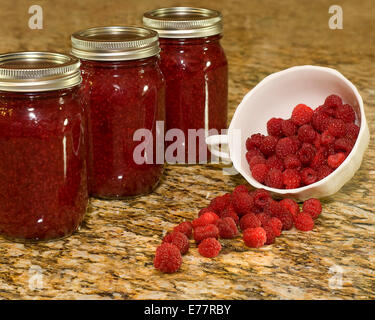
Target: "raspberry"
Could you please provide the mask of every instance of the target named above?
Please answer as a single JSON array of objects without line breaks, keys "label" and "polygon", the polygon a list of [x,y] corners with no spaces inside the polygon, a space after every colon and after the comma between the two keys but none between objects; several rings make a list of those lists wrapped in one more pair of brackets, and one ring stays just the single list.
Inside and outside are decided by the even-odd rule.
[{"label": "raspberry", "polygon": [[240,192],[244,192],[248,193],[248,189],[246,185],[238,185],[240,186],[236,186],[233,191],[233,193]]},{"label": "raspberry", "polygon": [[303,212],[310,214],[313,219],[315,219],[319,216],[322,211],[322,207],[321,203],[318,199],[312,198],[307,200],[303,203],[303,204],[302,208]]},{"label": "raspberry", "polygon": [[334,148],[336,152],[343,152],[347,154],[351,151],[354,145],[352,140],[345,138],[338,138],[334,143]]},{"label": "raspberry", "polygon": [[169,243],[164,243],[159,246],[156,250],[154,261],[154,267],[164,273],[172,273],[176,272],[180,268],[182,261],[180,250],[174,245]]},{"label": "raspberry", "polygon": [[231,204],[223,210],[221,216],[222,219],[228,217],[232,218],[238,226],[239,222],[239,218],[232,204]]},{"label": "raspberry", "polygon": [[221,196],[215,198],[211,201],[210,206],[216,214],[220,214],[231,202],[231,195],[232,194],[228,193]]},{"label": "raspberry", "polygon": [[316,150],[314,146],[310,144],[304,142],[300,150],[298,150],[297,155],[303,165],[309,165],[313,158],[315,154]]},{"label": "raspberry", "polygon": [[327,147],[328,155],[332,155],[336,153],[334,149],[334,145],[332,144],[328,146]]},{"label": "raspberry", "polygon": [[342,99],[337,95],[333,94],[329,96],[325,99],[324,105],[330,107],[334,107],[336,108],[342,105]]},{"label": "raspberry", "polygon": [[286,209],[282,207],[284,210],[281,211],[276,213],[274,216],[280,220],[282,224],[282,230],[290,230],[293,226],[293,215]]},{"label": "raspberry", "polygon": [[310,167],[314,169],[315,169],[322,165],[326,164],[326,160],[328,155],[327,149],[323,147],[318,149],[310,164]]},{"label": "raspberry", "polygon": [[329,156],[327,162],[330,167],[334,169],[338,168],[341,164],[346,158],[345,154],[341,152],[334,154]]},{"label": "raspberry", "polygon": [[290,137],[286,137],[281,139],[277,142],[277,144],[275,150],[276,154],[279,158],[283,158],[290,154],[294,154],[297,150],[297,146],[296,145]]},{"label": "raspberry", "polygon": [[235,221],[230,217],[226,217],[217,221],[216,224],[219,230],[219,234],[220,238],[227,239],[231,239],[237,236],[238,234],[238,230]]},{"label": "raspberry", "polygon": [[287,169],[283,172],[282,176],[284,185],[285,185],[286,189],[292,189],[299,188],[301,183],[301,177],[297,169]]},{"label": "raspberry", "polygon": [[256,206],[254,206],[252,210],[253,213],[256,214],[263,213],[263,209]]},{"label": "raspberry", "polygon": [[276,155],[272,155],[267,159],[266,163],[269,168],[275,168],[281,170],[281,171],[284,170],[284,165],[282,160]]},{"label": "raspberry", "polygon": [[264,211],[264,212],[268,213],[272,216],[276,215],[276,214],[281,212],[284,211],[284,210],[278,201],[272,200],[265,206]]},{"label": "raspberry", "polygon": [[254,203],[253,197],[248,193],[233,193],[232,199],[233,203],[233,206],[237,214],[240,216],[244,215],[250,211],[251,211],[252,207],[253,207]]},{"label": "raspberry", "polygon": [[298,137],[300,141],[305,142],[313,142],[316,136],[316,133],[314,129],[311,125],[307,124],[303,125],[298,129]]},{"label": "raspberry", "polygon": [[275,241],[276,235],[275,235],[272,227],[268,225],[267,225],[263,227],[263,228],[266,233],[266,240],[265,245],[269,245],[274,243]]},{"label": "raspberry", "polygon": [[346,125],[344,121],[339,119],[332,119],[330,122],[327,131],[335,137],[344,137],[346,134]]},{"label": "raspberry", "polygon": [[301,148],[302,144],[302,143],[298,138],[298,136],[290,136],[289,138],[293,140],[291,141],[293,141],[295,145],[297,150]]},{"label": "raspberry", "polygon": [[279,189],[283,188],[282,173],[282,171],[274,168],[271,168],[266,176],[265,180],[265,184],[270,187]]},{"label": "raspberry", "polygon": [[201,255],[208,258],[212,258],[218,256],[219,252],[221,251],[222,247],[218,240],[214,238],[205,238],[198,246],[198,250],[200,254]]},{"label": "raspberry", "polygon": [[304,231],[308,231],[312,230],[314,226],[314,222],[310,214],[303,212],[302,212],[296,216],[295,219],[294,223],[296,228],[299,230]]},{"label": "raspberry", "polygon": [[184,254],[188,252],[189,248],[189,241],[187,237],[184,233],[174,231],[169,233],[163,238],[162,242],[165,243],[169,243],[174,245],[180,250],[181,254]]},{"label": "raspberry", "polygon": [[270,214],[265,212],[263,212],[256,215],[256,216],[261,223],[261,226],[266,225],[271,218],[272,218]]},{"label": "raspberry", "polygon": [[316,148],[320,148],[322,145],[321,139],[321,135],[320,134],[316,132],[315,138],[313,142],[312,142],[315,147]]},{"label": "raspberry", "polygon": [[354,123],[356,116],[356,115],[352,107],[348,104],[344,104],[344,105],[338,107],[336,111],[336,118],[339,119],[340,119],[347,123]]},{"label": "raspberry", "polygon": [[254,228],[262,226],[260,221],[254,213],[249,213],[245,215],[240,219],[240,227],[242,231],[243,231],[248,228]]},{"label": "raspberry", "polygon": [[269,171],[269,167],[265,164],[258,164],[251,168],[251,172],[254,179],[263,184],[267,175]]},{"label": "raspberry", "polygon": [[264,136],[264,135],[263,135],[259,133],[251,135],[251,137],[247,138],[246,143],[246,149],[249,151],[255,148],[259,148],[263,140]]},{"label": "raspberry", "polygon": [[294,218],[299,212],[300,214],[300,209],[298,204],[297,203],[297,202],[292,199],[287,198],[285,199],[284,199],[279,202],[282,207],[283,207],[291,213]]},{"label": "raspberry", "polygon": [[327,165],[323,165],[317,168],[317,174],[318,180],[320,180],[324,178],[329,175],[329,174],[333,172],[333,170]]},{"label": "raspberry", "polygon": [[313,110],[309,107],[304,104],[298,104],[293,110],[291,119],[293,122],[294,123],[299,126],[310,123],[313,115]]},{"label": "raspberry", "polygon": [[293,154],[286,156],[284,160],[284,165],[285,169],[295,169],[299,170],[301,168],[302,164],[297,155],[291,155]]},{"label": "raspberry", "polygon": [[267,131],[270,136],[273,136],[278,137],[282,136],[282,130],[281,126],[283,121],[283,119],[279,118],[271,118],[267,123]]},{"label": "raspberry", "polygon": [[211,224],[210,225],[200,226],[194,229],[194,239],[196,243],[200,243],[203,240],[207,238],[218,238],[219,234],[219,230],[216,225]]},{"label": "raspberry", "polygon": [[320,107],[315,110],[313,115],[312,118],[312,125],[317,131],[321,133],[325,131],[328,127],[329,122],[331,118],[329,115],[324,112],[323,112],[321,107]]},{"label": "raspberry", "polygon": [[311,168],[305,168],[301,170],[301,176],[303,184],[308,185],[309,185],[316,182],[317,180],[317,174],[315,170]]},{"label": "raspberry", "polygon": [[270,193],[266,190],[262,189],[258,189],[253,193],[254,203],[258,208],[264,208],[272,199]]},{"label": "raspberry", "polygon": [[203,215],[204,213],[209,212],[215,212],[214,209],[209,206],[204,208],[203,208],[199,211],[198,216],[199,217]]},{"label": "raspberry", "polygon": [[327,130],[323,132],[321,136],[321,143],[324,145],[329,145],[333,143],[335,139],[335,137]]},{"label": "raspberry", "polygon": [[178,226],[174,227],[173,231],[176,232],[180,232],[184,234],[189,238],[191,238],[192,234],[192,227],[193,229],[191,222],[186,221],[181,223]]},{"label": "raspberry", "polygon": [[248,163],[249,163],[252,157],[257,156],[263,156],[263,153],[258,149],[253,149],[249,151],[246,154],[246,159]]},{"label": "raspberry", "polygon": [[265,160],[264,156],[254,156],[254,157],[250,159],[249,165],[252,170],[253,166],[257,165],[258,164],[265,164],[266,162],[266,158]]},{"label": "raspberry", "polygon": [[282,229],[283,224],[282,223],[278,218],[274,217],[270,218],[265,225],[268,226],[270,226],[272,228],[273,232],[276,237],[281,235]]},{"label": "raspberry", "polygon": [[327,115],[332,119],[334,116],[335,118],[336,112],[336,107],[332,106],[324,105],[322,107],[322,112],[323,112]]},{"label": "raspberry", "polygon": [[347,138],[348,138],[352,140],[356,140],[358,136],[360,128],[355,124],[353,123],[347,123],[346,126],[347,134]]},{"label": "raspberry", "polygon": [[264,138],[261,145],[260,146],[260,151],[266,156],[273,154],[275,151],[276,145],[278,141],[279,140],[275,137],[271,136],[268,136]]},{"label": "raspberry", "polygon": [[283,120],[281,123],[281,129],[283,134],[288,137],[289,136],[293,136],[295,135],[297,131],[297,127],[293,122],[293,121],[289,119],[287,120]]},{"label": "raspberry", "polygon": [[214,224],[219,218],[220,217],[213,212],[207,212],[205,213],[199,217],[193,220],[192,223],[193,228],[196,228],[200,226],[206,226],[204,225]]},{"label": "raspberry", "polygon": [[245,243],[246,246],[254,248],[258,248],[264,245],[267,239],[266,235],[266,231],[261,227],[256,227],[258,228],[249,228],[244,231],[243,235],[243,239]]}]

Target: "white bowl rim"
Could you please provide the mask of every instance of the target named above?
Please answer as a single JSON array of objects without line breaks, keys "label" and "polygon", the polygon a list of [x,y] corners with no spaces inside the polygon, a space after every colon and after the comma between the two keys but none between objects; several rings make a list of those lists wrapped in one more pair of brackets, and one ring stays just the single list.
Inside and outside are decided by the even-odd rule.
[{"label": "white bowl rim", "polygon": [[[346,165],[350,162],[358,147],[360,139],[364,136],[367,125],[362,98],[354,84],[338,71],[333,68],[310,65],[304,65],[300,66],[296,66],[268,75],[263,79],[245,95],[241,102],[238,106],[232,119],[228,131],[228,136],[231,136],[231,132],[233,129],[234,120],[239,116],[241,110],[249,98],[254,94],[255,90],[263,86],[268,82],[280,77],[287,73],[290,73],[301,69],[312,70],[316,70],[329,73],[339,78],[349,86],[353,92],[357,100],[361,116],[360,129],[358,136],[352,150],[342,164],[330,174],[324,178],[312,184],[298,188],[292,189],[278,189],[269,187],[260,183],[251,177],[253,181],[252,185],[257,188],[261,188],[277,194],[282,194],[282,195],[299,193],[310,189],[314,187],[318,187],[324,184],[329,180],[341,173],[345,169]],[[234,162],[233,164],[236,170],[243,176],[247,175],[240,166],[239,169]],[[229,139],[229,154],[231,147],[231,139]]]}]

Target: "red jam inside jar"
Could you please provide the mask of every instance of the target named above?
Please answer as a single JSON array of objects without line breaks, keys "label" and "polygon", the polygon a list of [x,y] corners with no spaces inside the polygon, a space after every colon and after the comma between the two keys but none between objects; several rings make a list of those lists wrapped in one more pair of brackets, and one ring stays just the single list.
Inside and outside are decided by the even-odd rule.
[{"label": "red jam inside jar", "polygon": [[[144,25],[158,31],[160,37],[161,59],[160,66],[166,81],[166,130],[178,128],[183,131],[185,138],[181,143],[185,151],[184,159],[180,159],[180,162],[196,163],[209,161],[210,154],[205,143],[204,138],[212,134],[216,134],[227,127],[228,72],[228,63],[223,49],[220,43],[222,26],[221,25],[221,16],[219,12],[207,9],[177,7],[173,8],[159,9],[145,13],[143,20]],[[204,142],[189,137],[189,129],[200,130],[199,138]],[[189,146],[191,140],[195,145]],[[214,129],[218,132],[208,131]],[[166,143],[169,145],[176,142]]]},{"label": "red jam inside jar", "polygon": [[[85,126],[84,111],[81,104],[78,85],[81,81],[79,73],[79,63],[77,59],[65,55],[41,53],[21,53],[0,55],[0,224],[0,232],[3,236],[18,241],[45,241],[66,237],[78,229],[84,217],[88,202],[86,165]],[[9,79],[3,80],[2,75],[7,72],[18,76],[14,81],[13,86],[9,86]],[[64,79],[60,65],[63,59],[70,74]],[[22,69],[30,67],[30,74],[24,70],[18,72],[17,65]],[[19,76],[23,71],[26,80],[22,83]],[[35,78],[30,86],[30,75],[34,71]],[[17,61],[11,62],[14,57]],[[56,78],[51,80],[51,75]],[[26,62],[22,62],[23,56]]]},{"label": "red jam inside jar", "polygon": [[[163,172],[164,158],[161,164],[156,158],[157,138],[157,121],[165,121],[165,84],[159,65],[157,33],[143,28],[117,27],[107,27],[107,29],[99,28],[90,29],[73,34],[73,53],[82,59],[81,67],[83,80],[82,87],[84,100],[87,107],[88,129],[88,171],[89,191],[92,196],[105,199],[122,198],[139,195],[151,192],[159,182]],[[80,38],[87,42],[92,42],[90,48],[95,47],[95,42],[105,35],[107,41],[120,47],[123,51],[110,58],[84,52],[82,47],[75,45],[74,39]],[[136,148],[141,142],[133,138],[138,129],[149,131],[152,135],[152,161],[145,163],[140,163],[134,159]],[[144,55],[137,53],[137,49],[150,50]],[[91,41],[90,34],[100,34]],[[129,54],[126,48],[132,46],[134,50]],[[136,48],[143,41],[145,47]],[[129,43],[138,40],[138,44]],[[109,47],[107,53],[112,54]],[[112,35],[116,30],[116,36]]]}]

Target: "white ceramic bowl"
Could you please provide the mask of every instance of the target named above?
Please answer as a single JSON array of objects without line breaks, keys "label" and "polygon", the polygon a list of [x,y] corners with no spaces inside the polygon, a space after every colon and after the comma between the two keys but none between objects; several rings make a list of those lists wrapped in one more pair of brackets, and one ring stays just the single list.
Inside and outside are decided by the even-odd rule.
[{"label": "white ceramic bowl", "polygon": [[[363,155],[368,145],[370,136],[363,105],[363,101],[356,87],[338,71],[330,68],[314,66],[297,66],[270,75],[265,78],[248,93],[237,108],[229,127],[227,135],[221,135],[209,136],[206,141],[212,153],[218,157],[231,160],[235,169],[255,188],[263,188],[281,197],[290,197],[301,201],[313,197],[319,198],[329,196],[337,192],[346,182],[350,180],[361,165]],[[326,97],[331,94],[338,94],[345,102],[353,106],[357,116],[357,124],[361,128],[356,142],[350,154],[340,166],[335,171],[325,178],[311,185],[293,189],[276,189],[261,184],[252,177],[245,155],[246,151],[245,141],[251,134],[258,133],[267,134],[266,123],[272,117],[290,118],[293,108],[301,102],[313,108],[323,104]],[[218,144],[228,145],[227,151],[218,150]]]}]

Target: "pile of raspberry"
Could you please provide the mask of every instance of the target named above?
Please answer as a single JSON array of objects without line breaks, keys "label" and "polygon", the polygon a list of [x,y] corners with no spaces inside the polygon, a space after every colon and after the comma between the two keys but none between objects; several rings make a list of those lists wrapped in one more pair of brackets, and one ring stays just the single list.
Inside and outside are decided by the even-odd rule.
[{"label": "pile of raspberry", "polygon": [[330,95],[325,100],[324,104],[314,110],[303,104],[295,106],[290,119],[272,118],[267,123],[268,137],[259,133],[251,135],[246,141],[246,156],[253,178],[262,184],[276,189],[293,189],[312,184],[326,177],[341,165],[351,151],[356,141],[360,128],[355,124],[356,116],[352,106],[343,103],[341,98],[336,95]]},{"label": "pile of raspberry", "polygon": [[320,200],[313,198],[305,201],[302,206],[302,212],[297,202],[291,199],[285,199],[278,201],[273,199],[268,191],[261,189],[250,192],[244,184],[235,188],[233,192],[214,198],[209,206],[200,210],[197,218],[190,222],[186,221],[181,223],[163,237],[162,244],[157,248],[154,260],[154,267],[164,273],[172,273],[178,271],[182,263],[182,256],[189,251],[190,243],[189,239],[193,238],[201,255],[210,258],[216,257],[220,253],[222,246],[218,239],[232,239],[240,236],[241,229],[244,243],[247,247],[257,248],[274,243],[276,237],[280,236],[283,230],[290,230],[293,226],[297,229],[303,231],[311,231],[314,226],[314,220],[318,218],[322,210]]}]

